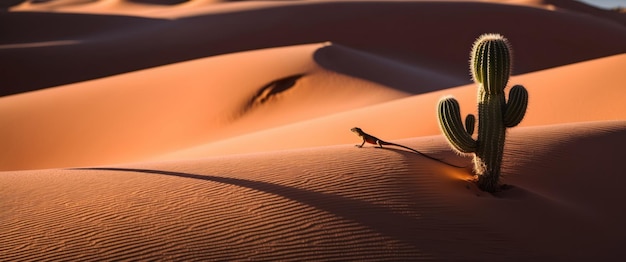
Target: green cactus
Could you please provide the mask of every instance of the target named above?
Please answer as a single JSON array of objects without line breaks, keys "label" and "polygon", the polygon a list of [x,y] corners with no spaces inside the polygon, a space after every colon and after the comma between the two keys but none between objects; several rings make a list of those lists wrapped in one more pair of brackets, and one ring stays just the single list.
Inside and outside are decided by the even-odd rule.
[{"label": "green cactus", "polygon": [[438,110],[439,126],[451,145],[460,153],[474,153],[474,171],[477,176],[477,183],[480,189],[489,192],[494,192],[498,190],[499,180],[506,132],[506,128],[513,127],[520,123],[525,114],[528,102],[528,94],[524,86],[518,85],[511,88],[507,103],[504,90],[511,72],[511,59],[509,42],[502,36],[497,34],[486,34],[479,37],[474,44],[471,55],[470,65],[473,77],[478,86],[478,132],[476,141],[472,137],[476,118],[471,114],[467,116],[464,126],[461,120],[459,103],[452,97],[445,97],[440,100]]}]

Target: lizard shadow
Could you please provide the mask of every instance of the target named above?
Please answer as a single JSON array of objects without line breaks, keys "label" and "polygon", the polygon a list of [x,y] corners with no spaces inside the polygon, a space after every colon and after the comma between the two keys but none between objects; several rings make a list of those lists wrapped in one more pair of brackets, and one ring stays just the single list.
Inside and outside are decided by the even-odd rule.
[{"label": "lizard shadow", "polygon": [[314,208],[327,212],[343,219],[357,223],[381,235],[409,245],[420,252],[434,251],[435,254],[445,252],[435,241],[414,237],[421,233],[416,227],[419,223],[420,218],[406,215],[392,209],[366,201],[347,197],[331,193],[319,192],[290,186],[267,182],[236,178],[208,175],[204,175],[172,171],[128,168],[100,167],[91,167],[89,168],[74,168],[69,170],[119,171],[171,176],[192,179],[196,179],[218,183],[233,185],[283,197]]},{"label": "lizard shadow", "polygon": [[451,167],[456,168],[471,170],[472,165],[471,164],[471,160],[465,158],[460,156],[458,156],[454,159],[439,158],[439,154],[427,153],[422,152],[422,154],[404,149],[388,147],[372,147],[375,149],[389,150],[400,154],[407,159],[413,160],[413,156],[417,156],[424,159],[437,162],[440,164],[446,165]]}]

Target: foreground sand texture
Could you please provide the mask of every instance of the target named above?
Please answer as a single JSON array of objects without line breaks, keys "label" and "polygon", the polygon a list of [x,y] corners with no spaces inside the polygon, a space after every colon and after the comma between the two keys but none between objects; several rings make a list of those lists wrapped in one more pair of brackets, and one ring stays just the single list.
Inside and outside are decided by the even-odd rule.
[{"label": "foreground sand texture", "polygon": [[[0,260],[67,261],[93,260],[256,261],[619,261],[626,257],[625,175],[622,150],[626,142],[626,24],[625,15],[566,0],[475,1],[363,1],[55,0],[22,2],[1,13],[0,82]],[[438,129],[435,110],[437,102],[443,95],[455,95],[464,114],[476,112],[476,87],[471,83],[466,63],[473,39],[485,32],[500,32],[511,40],[515,53],[513,84],[525,84],[530,96],[528,111],[520,126],[509,130],[502,173],[508,189],[493,195],[479,191],[471,182],[471,158],[454,154]],[[361,141],[348,130],[356,125],[381,138],[405,145],[464,168],[451,167],[402,149],[354,148]]]}]

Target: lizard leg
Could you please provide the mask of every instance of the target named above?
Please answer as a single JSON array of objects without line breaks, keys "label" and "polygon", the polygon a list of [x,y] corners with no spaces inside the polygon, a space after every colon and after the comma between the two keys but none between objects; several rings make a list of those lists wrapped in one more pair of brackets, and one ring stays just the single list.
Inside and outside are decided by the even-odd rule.
[{"label": "lizard leg", "polygon": [[379,147],[379,148],[383,148],[383,147],[380,140],[377,140],[376,142]]},{"label": "lizard leg", "polygon": [[361,145],[354,145],[357,147],[362,148],[366,141],[364,139]]}]

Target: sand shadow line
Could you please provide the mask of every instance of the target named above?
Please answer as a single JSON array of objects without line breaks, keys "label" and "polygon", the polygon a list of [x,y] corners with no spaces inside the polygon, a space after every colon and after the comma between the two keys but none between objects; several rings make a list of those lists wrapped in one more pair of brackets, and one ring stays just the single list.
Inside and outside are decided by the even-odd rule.
[{"label": "sand shadow line", "polygon": [[[424,153],[420,151],[406,147],[402,146],[404,149],[390,147],[387,146],[382,148],[378,147],[374,147],[372,148],[392,151],[402,155],[406,158],[409,159],[410,156],[417,156],[435,161],[448,166],[456,168],[465,169],[472,169],[472,163],[459,164],[454,162],[459,162],[457,161],[451,161],[447,159],[443,158],[438,158],[429,154]],[[415,150],[416,151],[411,151],[411,150]]]},{"label": "sand shadow line", "polygon": [[118,171],[142,173],[163,175],[202,180],[243,187],[283,197],[315,208],[362,225],[379,234],[410,245],[417,250],[422,251],[425,243],[419,242],[407,232],[414,225],[418,223],[419,218],[408,216],[392,210],[388,208],[362,200],[350,198],[330,193],[324,193],[261,181],[207,175],[203,175],[161,170],[103,167],[92,167],[90,168],[74,168],[69,170],[88,170],[111,171]]},{"label": "sand shadow line", "polygon": [[[316,50],[313,55],[313,59],[317,64],[326,69],[332,71],[357,78],[366,80],[412,94],[421,94],[440,90],[469,83],[466,79],[462,79],[433,70],[425,67],[421,67],[405,64],[399,61],[372,53],[355,49],[335,43],[329,43],[329,44]],[[424,76],[428,76],[432,79],[436,79],[439,81],[425,81]],[[355,66],[355,64],[366,65],[361,67]]]}]

